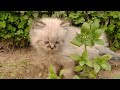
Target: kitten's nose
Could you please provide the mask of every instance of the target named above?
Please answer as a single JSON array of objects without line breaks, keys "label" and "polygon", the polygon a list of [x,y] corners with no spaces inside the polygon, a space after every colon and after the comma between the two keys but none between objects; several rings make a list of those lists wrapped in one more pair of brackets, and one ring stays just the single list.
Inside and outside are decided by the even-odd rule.
[{"label": "kitten's nose", "polygon": [[54,49],[55,46],[54,45],[50,45],[50,48],[53,49]]},{"label": "kitten's nose", "polygon": [[50,43],[49,48],[54,49],[55,47],[55,45]]},{"label": "kitten's nose", "polygon": [[53,48],[51,47],[49,48],[54,49],[54,46]]}]

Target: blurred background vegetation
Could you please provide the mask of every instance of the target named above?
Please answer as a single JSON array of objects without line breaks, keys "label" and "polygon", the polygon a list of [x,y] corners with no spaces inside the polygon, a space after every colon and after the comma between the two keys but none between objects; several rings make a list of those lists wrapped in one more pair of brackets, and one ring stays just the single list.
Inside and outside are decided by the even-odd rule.
[{"label": "blurred background vegetation", "polygon": [[28,31],[29,33],[30,27],[31,25],[33,20],[38,17],[56,17],[60,18],[69,19],[71,20],[73,25],[76,26],[80,27],[81,26],[83,22],[92,22],[96,20],[96,19],[99,20],[100,26],[100,28],[103,28],[106,32],[107,33],[110,45],[109,45],[112,50],[118,50],[120,47],[120,11],[0,11],[0,42],[2,43],[0,47],[1,49],[4,46],[13,47],[17,47],[15,48],[22,47],[28,47],[30,45],[29,40]]}]

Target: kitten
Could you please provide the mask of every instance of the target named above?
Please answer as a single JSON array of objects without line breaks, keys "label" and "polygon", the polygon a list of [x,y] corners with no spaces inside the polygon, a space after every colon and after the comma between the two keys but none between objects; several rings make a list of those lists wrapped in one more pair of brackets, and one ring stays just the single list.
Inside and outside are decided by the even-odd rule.
[{"label": "kitten", "polygon": [[[71,54],[77,54],[81,55],[84,50],[84,48],[83,46],[79,47],[76,46],[70,43],[70,42],[76,35],[76,33],[80,33],[80,28],[75,27],[71,26],[70,27],[70,23],[60,19],[56,18],[41,18],[43,19],[38,19],[34,22],[31,30],[30,31],[30,37],[32,46],[36,49],[39,55],[39,59],[42,60],[44,60],[48,62],[48,68],[51,63],[54,67],[55,72],[58,74],[58,73],[61,68],[62,67],[65,71],[63,75],[63,78],[69,79],[73,78],[73,77],[75,74],[73,70],[73,69],[75,65],[75,61],[70,59],[69,56]],[[114,59],[120,59],[120,55],[118,55],[112,51],[108,48],[106,46],[108,45],[106,37],[104,33],[100,38],[104,40],[106,44],[107,45],[102,46],[98,45],[96,45],[93,47],[92,48],[88,47],[87,48],[89,55],[90,58],[92,58],[96,56],[102,55],[107,53],[113,55]]]}]

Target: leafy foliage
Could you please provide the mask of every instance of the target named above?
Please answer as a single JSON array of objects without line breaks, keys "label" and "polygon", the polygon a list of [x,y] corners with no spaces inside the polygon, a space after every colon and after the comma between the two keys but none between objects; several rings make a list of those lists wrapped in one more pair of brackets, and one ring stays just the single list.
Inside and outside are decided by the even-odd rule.
[{"label": "leafy foliage", "polygon": [[[74,25],[79,26],[81,26],[85,21],[91,23],[95,21],[98,21],[100,23],[99,27],[105,30],[108,36],[109,41],[110,43],[110,47],[112,50],[116,50],[120,48],[120,42],[119,44],[120,40],[120,20],[119,22],[120,18],[120,12],[118,11],[69,11],[69,15],[68,17],[72,20]],[[96,22],[95,26],[97,27],[98,24]]]},{"label": "leafy foliage", "polygon": [[21,47],[26,45],[27,42],[28,44],[28,35],[31,23],[29,22],[32,22],[32,18],[36,16],[34,16],[35,13],[28,11],[12,12],[14,11],[1,11],[0,14],[0,37],[1,41],[9,40],[13,41],[11,42],[12,46],[14,43],[17,47],[18,46],[20,45]]},{"label": "leafy foliage", "polygon": [[[73,25],[75,25],[79,27],[85,22],[89,22],[90,24],[94,22],[95,22],[91,28],[96,29],[98,27],[104,29],[106,32],[108,36],[110,44],[110,46],[112,50],[116,50],[120,48],[120,13],[119,11],[0,11],[0,41],[3,41],[10,40],[9,44],[12,45],[18,46],[20,47],[24,47],[29,45],[29,40],[28,33],[30,29],[31,24],[33,19],[39,17],[55,17],[69,19],[72,21]],[[97,40],[96,43],[103,43],[99,40]],[[88,29],[89,29],[89,27],[85,28]],[[95,25],[96,27],[94,27]],[[98,24],[99,23],[101,24]]]},{"label": "leafy foliage", "polygon": [[87,46],[90,47],[94,46],[96,44],[102,45],[105,43],[100,39],[99,38],[104,31],[105,30],[99,29],[99,23],[98,21],[94,21],[94,22],[90,24],[86,22],[83,23],[81,27],[81,33],[76,35],[76,37],[70,42],[73,44],[79,47],[82,45],[86,46],[85,47],[85,49],[82,54],[83,55],[79,55],[75,54],[70,55],[70,58],[74,60],[80,64],[78,65],[74,68],[75,73],[76,72],[81,72],[81,71],[84,73],[80,73],[79,77],[78,75],[75,75],[74,79],[86,78],[90,78],[91,80],[91,78],[95,79],[97,78],[97,74],[101,69],[110,70],[111,70],[111,66],[110,65],[107,61],[111,59],[112,57],[112,56],[108,54],[101,56],[92,58],[94,59],[92,60],[90,60],[88,56],[87,47]]},{"label": "leafy foliage", "polygon": [[55,73],[53,68],[54,68],[51,64],[49,71],[49,77],[48,75],[47,79],[61,79],[63,75],[64,71],[64,68],[62,71],[61,69],[58,77],[56,73]]}]

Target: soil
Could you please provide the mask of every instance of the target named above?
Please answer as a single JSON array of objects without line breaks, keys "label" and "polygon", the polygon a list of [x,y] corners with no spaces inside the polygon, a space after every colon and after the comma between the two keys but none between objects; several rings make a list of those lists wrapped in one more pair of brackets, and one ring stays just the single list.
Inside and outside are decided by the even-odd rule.
[{"label": "soil", "polygon": [[34,49],[33,51],[30,47],[29,49],[21,49],[13,51],[6,52],[5,50],[0,50],[0,78],[5,79],[3,78],[8,79],[45,79],[48,75],[47,67],[42,62],[38,64],[36,62],[36,58],[37,54],[36,53]]},{"label": "soil", "polygon": [[[45,79],[48,75],[48,70],[46,66],[45,67],[45,63],[40,61],[39,64],[35,61],[38,60],[37,55],[34,49],[30,48],[27,49],[19,49],[12,51],[6,52],[8,51],[0,49],[0,78],[3,79]],[[104,78],[112,79],[116,79],[120,78],[120,62],[117,61],[115,62],[112,61],[110,62],[112,66],[112,71],[105,71],[103,70],[99,73],[99,77]],[[118,51],[117,53],[119,53]]]}]

